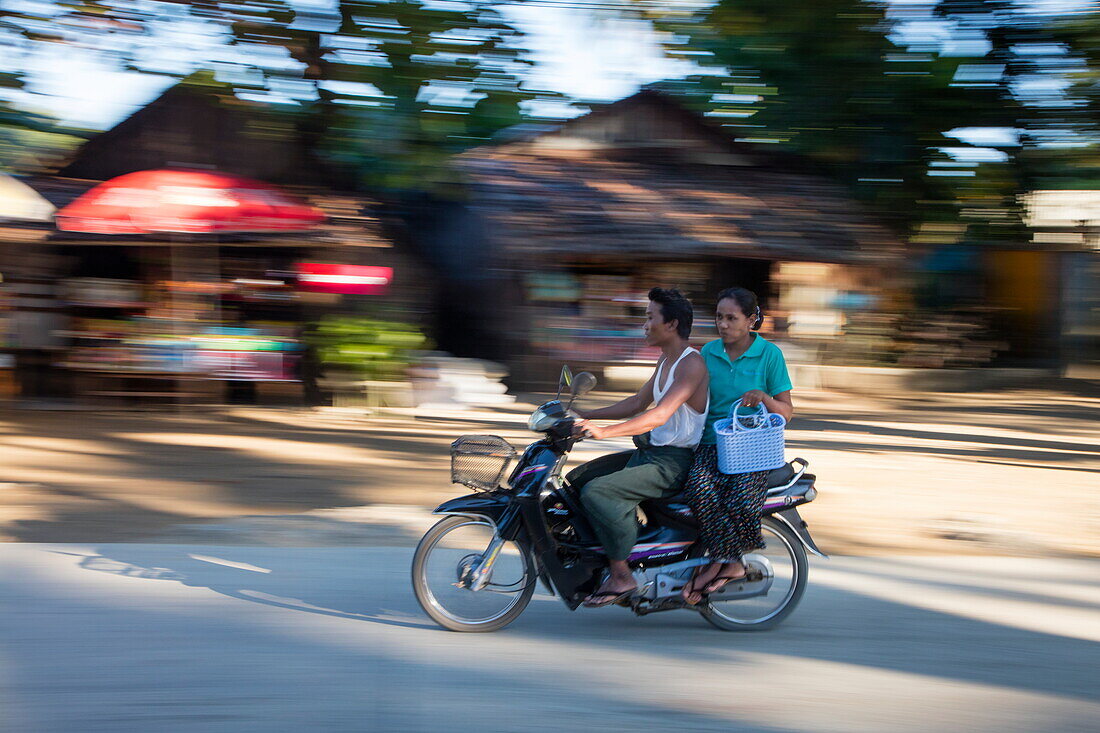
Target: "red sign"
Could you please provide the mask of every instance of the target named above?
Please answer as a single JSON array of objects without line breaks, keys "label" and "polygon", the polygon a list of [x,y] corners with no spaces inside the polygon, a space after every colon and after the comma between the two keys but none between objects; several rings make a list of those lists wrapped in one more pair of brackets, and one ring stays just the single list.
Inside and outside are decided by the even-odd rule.
[{"label": "red sign", "polygon": [[392,280],[393,268],[385,267],[316,263],[301,263],[297,265],[299,289],[305,291],[338,294],[359,294],[374,295],[383,294]]}]

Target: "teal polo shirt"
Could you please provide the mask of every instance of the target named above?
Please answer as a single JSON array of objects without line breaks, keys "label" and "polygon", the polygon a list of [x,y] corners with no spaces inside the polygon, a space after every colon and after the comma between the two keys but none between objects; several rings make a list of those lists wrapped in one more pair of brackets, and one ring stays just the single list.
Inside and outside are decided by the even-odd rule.
[{"label": "teal polo shirt", "polygon": [[735,360],[731,361],[720,339],[708,343],[701,349],[709,374],[710,405],[701,444],[715,444],[714,423],[718,420],[728,418],[731,406],[747,391],[759,389],[771,396],[793,389],[781,348],[753,332],[753,342],[746,352]]}]

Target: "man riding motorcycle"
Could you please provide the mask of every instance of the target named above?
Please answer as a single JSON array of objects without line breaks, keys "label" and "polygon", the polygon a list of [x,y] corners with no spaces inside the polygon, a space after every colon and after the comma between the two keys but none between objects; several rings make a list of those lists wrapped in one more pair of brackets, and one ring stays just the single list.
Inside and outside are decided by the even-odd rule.
[{"label": "man riding motorcycle", "polygon": [[[573,470],[566,478],[579,494],[609,562],[609,575],[602,585],[584,601],[587,607],[602,607],[622,601],[638,589],[626,560],[637,539],[636,509],[643,500],[664,498],[680,492],[693,459],[693,452],[701,437],[708,408],[708,378],[706,366],[698,351],[688,344],[693,318],[692,304],[677,289],[653,288],[650,293],[643,330],[646,344],[660,348],[662,353],[652,376],[637,393],[609,407],[592,410],[574,410],[581,418],[576,427],[587,437],[598,439],[633,436],[636,449],[599,458]],[[592,426],[591,419],[618,419],[626,421],[604,427]]]}]

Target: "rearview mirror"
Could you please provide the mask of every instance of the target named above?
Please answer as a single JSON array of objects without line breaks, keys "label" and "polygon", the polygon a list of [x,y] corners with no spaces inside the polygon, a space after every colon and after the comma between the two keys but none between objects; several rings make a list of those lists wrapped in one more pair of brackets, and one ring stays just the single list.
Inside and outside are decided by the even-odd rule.
[{"label": "rearview mirror", "polygon": [[574,397],[582,395],[592,390],[597,385],[597,380],[595,376],[588,372],[582,372],[572,379],[572,393]]}]

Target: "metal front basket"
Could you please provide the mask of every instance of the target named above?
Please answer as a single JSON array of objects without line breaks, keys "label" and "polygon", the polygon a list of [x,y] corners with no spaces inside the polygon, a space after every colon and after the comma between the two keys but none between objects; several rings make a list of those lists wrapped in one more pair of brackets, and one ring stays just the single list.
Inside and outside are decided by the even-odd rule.
[{"label": "metal front basket", "polygon": [[516,456],[516,450],[505,440],[497,436],[487,435],[471,435],[460,437],[451,444],[451,481],[482,491],[491,491],[498,488],[512,459]]}]

